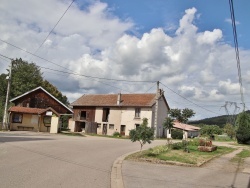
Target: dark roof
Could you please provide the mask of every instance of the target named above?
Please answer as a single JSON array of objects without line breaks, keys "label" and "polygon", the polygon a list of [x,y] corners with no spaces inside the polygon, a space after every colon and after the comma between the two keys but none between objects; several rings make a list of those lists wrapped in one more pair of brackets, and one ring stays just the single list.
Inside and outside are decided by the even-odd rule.
[{"label": "dark roof", "polygon": [[72,113],[73,113],[72,109],[71,109],[60,101],[55,97],[43,88],[43,87],[40,86],[27,92],[14,98],[10,100],[10,102],[14,102],[15,100],[20,99],[20,98],[29,94],[35,91],[40,90],[41,90],[47,94],[61,105],[66,108],[66,109]]},{"label": "dark roof", "polygon": [[156,94],[121,94],[121,101],[119,105],[117,105],[118,94],[95,94],[91,95],[84,95],[71,104],[73,106],[127,106],[150,107],[155,104],[155,100]]}]

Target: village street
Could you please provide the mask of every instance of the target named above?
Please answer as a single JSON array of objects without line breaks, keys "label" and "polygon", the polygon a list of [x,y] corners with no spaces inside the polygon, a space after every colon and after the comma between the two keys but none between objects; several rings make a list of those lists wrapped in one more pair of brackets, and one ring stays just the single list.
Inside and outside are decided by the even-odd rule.
[{"label": "village street", "polygon": [[[0,132],[0,176],[1,188],[6,188],[23,187],[27,188],[54,187],[52,188],[61,187],[65,188],[72,187],[80,187],[93,188],[110,187],[110,178],[111,168],[116,158],[126,153],[139,150],[139,143],[133,143],[127,139],[116,139],[100,137],[94,137],[90,136],[86,137],[55,135],[43,133],[25,132],[17,132]],[[157,140],[150,145],[146,145],[145,148],[158,144],[163,144],[166,142]]]},{"label": "village street", "polygon": [[[5,188],[22,187],[39,187],[87,187],[91,188],[110,187],[111,170],[113,163],[119,156],[139,149],[139,143],[133,143],[129,140],[89,136],[85,137],[68,136],[29,132],[0,132],[0,175],[1,187]],[[122,167],[122,173],[125,188],[142,187],[232,187],[247,187],[249,179],[249,173],[236,172],[238,166],[229,169],[220,167],[224,166],[228,166],[226,158],[222,158],[217,163],[202,167],[203,168],[160,165],[142,163],[137,163],[129,161],[124,161]],[[151,147],[158,144],[165,144],[165,140],[156,140],[150,145],[144,147]],[[221,166],[216,165],[219,163]]]}]

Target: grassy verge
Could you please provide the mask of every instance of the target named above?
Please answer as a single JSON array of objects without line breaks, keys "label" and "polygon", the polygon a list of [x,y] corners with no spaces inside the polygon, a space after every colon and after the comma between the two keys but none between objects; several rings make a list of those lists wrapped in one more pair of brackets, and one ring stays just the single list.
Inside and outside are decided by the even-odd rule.
[{"label": "grassy verge", "polygon": [[92,134],[87,134],[85,135],[94,136],[102,137],[111,138],[124,139],[129,139],[129,137],[123,136],[116,136],[106,135]]},{"label": "grassy verge", "polygon": [[243,162],[245,158],[246,158],[250,157],[250,150],[247,149],[243,149],[240,153],[236,154],[236,156],[235,157],[231,159],[231,161],[236,162]]},{"label": "grassy verge", "polygon": [[198,151],[197,146],[188,146],[190,152],[188,153],[183,151],[183,149],[168,149],[167,146],[157,146],[157,147],[147,150],[140,152],[135,153],[131,155],[126,158],[128,160],[143,161],[155,163],[161,163],[182,165],[193,166],[199,166],[212,159],[223,154],[229,153],[235,150],[234,148],[219,146],[216,151],[210,152],[202,152]]}]

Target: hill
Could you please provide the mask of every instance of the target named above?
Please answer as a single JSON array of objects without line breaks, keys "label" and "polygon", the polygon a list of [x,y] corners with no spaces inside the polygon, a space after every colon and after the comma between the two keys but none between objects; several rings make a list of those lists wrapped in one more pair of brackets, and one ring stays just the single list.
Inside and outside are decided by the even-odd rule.
[{"label": "hill", "polygon": [[[220,116],[208,118],[202,119],[203,120],[190,121],[187,123],[194,125],[200,124],[213,125],[218,125],[220,127],[225,127],[223,126],[227,123],[228,115],[224,115]],[[249,109],[247,112],[248,113],[250,113]],[[235,119],[236,117],[238,115],[235,115]]]}]

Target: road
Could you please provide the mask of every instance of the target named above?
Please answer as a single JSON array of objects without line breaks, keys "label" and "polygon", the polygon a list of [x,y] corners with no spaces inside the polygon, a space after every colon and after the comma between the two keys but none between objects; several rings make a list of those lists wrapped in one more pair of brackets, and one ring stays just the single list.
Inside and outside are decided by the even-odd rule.
[{"label": "road", "polygon": [[[55,188],[59,187],[66,188],[70,187],[73,188],[81,187],[90,188],[100,188],[110,187],[110,175],[112,165],[116,158],[126,153],[135,151],[139,149],[139,143],[133,143],[129,140],[125,139],[116,139],[90,136],[84,137],[57,135],[29,132],[0,132],[0,188],[12,188],[16,187],[20,188],[24,187],[29,188],[51,187]],[[163,144],[166,142],[161,140],[157,140],[149,145],[145,145],[145,147],[151,147],[158,144]]]}]

